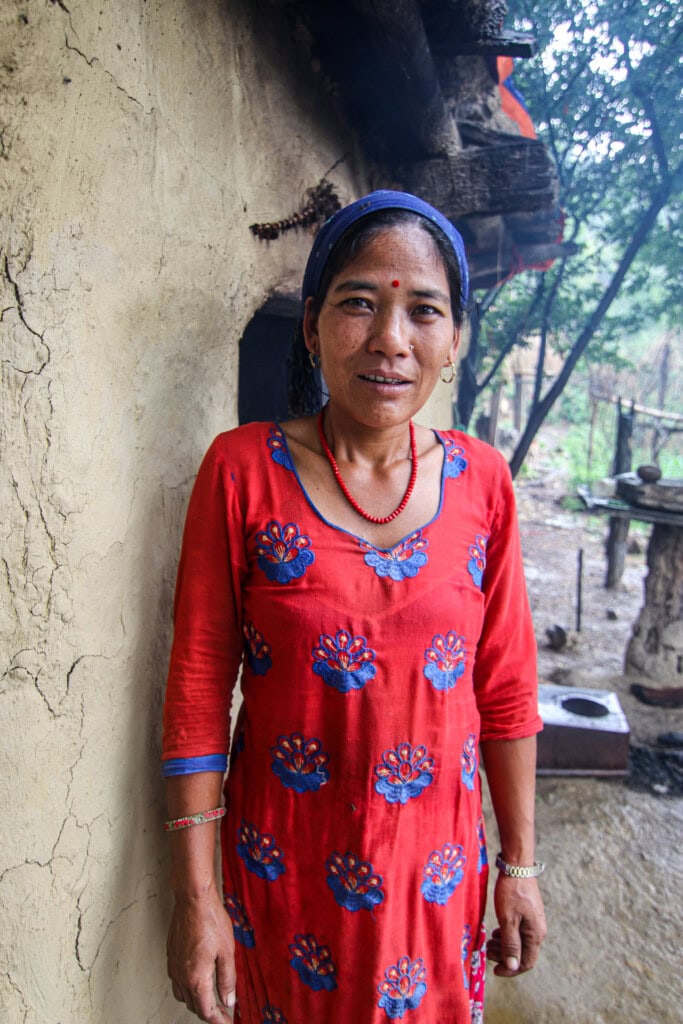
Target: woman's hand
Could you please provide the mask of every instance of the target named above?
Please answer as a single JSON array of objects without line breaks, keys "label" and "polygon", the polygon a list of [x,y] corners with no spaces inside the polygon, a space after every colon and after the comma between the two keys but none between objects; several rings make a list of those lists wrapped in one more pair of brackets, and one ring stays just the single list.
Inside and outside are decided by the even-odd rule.
[{"label": "woman's hand", "polygon": [[167,964],[174,997],[208,1024],[225,1024],[231,1020],[235,997],[234,937],[231,923],[214,886],[203,895],[177,898],[170,926],[167,944]]},{"label": "woman's hand", "polygon": [[[517,865],[530,865],[534,863],[534,827],[536,736],[513,740],[490,741],[480,744],[499,833],[501,854],[506,863]],[[536,878],[521,878],[500,873],[494,891],[494,904],[498,925],[487,944],[487,956],[497,964],[494,972],[497,976],[512,977],[531,969],[537,961],[539,949],[547,931],[542,899]]]},{"label": "woman's hand", "polygon": [[[175,896],[175,904],[167,942],[167,963],[174,996],[207,1024],[225,1024],[233,1018],[226,1008],[234,1006],[235,975],[233,929],[217,888],[215,871],[216,827],[212,822],[170,831],[171,868],[170,879]],[[218,772],[199,772],[168,777],[165,782],[171,819],[185,816],[219,806],[222,774]]]},{"label": "woman's hand", "polygon": [[494,905],[499,927],[495,928],[487,944],[487,957],[497,963],[493,974],[502,977],[512,977],[530,970],[536,963],[540,947],[547,931],[543,903],[536,878],[522,879],[500,874],[495,885],[494,896]]}]

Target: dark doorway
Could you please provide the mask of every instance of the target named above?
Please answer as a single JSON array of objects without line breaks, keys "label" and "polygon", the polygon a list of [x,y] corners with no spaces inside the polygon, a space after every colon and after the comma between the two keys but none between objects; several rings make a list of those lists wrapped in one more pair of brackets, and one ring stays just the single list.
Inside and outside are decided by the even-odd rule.
[{"label": "dark doorway", "polygon": [[256,421],[282,420],[288,418],[287,366],[289,349],[296,323],[295,318],[259,312],[250,321],[240,342],[239,368],[238,415],[240,424]]}]

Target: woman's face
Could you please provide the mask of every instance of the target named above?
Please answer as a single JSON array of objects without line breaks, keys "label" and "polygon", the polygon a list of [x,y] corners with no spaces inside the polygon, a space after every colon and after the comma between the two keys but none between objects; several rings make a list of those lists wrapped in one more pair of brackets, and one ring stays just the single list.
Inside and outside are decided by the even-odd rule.
[{"label": "woman's face", "polygon": [[311,311],[309,299],[304,316],[304,335],[309,351],[319,353],[322,373],[330,395],[330,408],[368,427],[388,427],[407,421],[423,406],[439,378],[440,370],[455,358],[460,333],[452,318],[449,283],[443,263],[433,239],[416,224],[398,226],[378,233],[332,280],[317,318]]}]

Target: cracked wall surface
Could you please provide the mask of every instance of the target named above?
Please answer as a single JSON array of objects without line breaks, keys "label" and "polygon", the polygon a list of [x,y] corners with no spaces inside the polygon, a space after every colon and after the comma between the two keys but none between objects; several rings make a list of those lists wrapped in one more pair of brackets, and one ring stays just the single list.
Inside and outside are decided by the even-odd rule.
[{"label": "cracked wall surface", "polygon": [[131,0],[97,4],[83,0],[5,0],[0,6],[0,341],[3,399],[0,415],[0,489],[2,494],[0,704],[4,772],[0,781],[0,905],[0,1019],[6,1024],[172,1024],[190,1019],[170,996],[165,976],[165,928],[169,910],[161,785],[158,770],[160,710],[169,645],[172,589],[184,510],[198,461],[215,433],[236,423],[237,345],[246,324],[274,286],[299,280],[310,239],[293,231],[274,243],[260,243],[247,225],[288,216],[330,167],[342,199],[357,195],[365,183],[316,83],[295,52],[277,10],[240,0]]}]

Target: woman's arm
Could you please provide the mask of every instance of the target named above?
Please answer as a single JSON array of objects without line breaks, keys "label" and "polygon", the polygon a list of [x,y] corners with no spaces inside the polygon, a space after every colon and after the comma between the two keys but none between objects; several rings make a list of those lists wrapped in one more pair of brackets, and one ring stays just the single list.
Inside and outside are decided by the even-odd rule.
[{"label": "woman's arm", "polygon": [[[224,1024],[231,1019],[226,1007],[234,1005],[235,974],[233,930],[218,890],[215,868],[216,840],[216,826],[212,822],[170,832],[171,854],[171,885],[176,899],[167,942],[168,971],[175,997],[208,1024]],[[222,776],[220,772],[200,772],[166,778],[166,791],[170,817],[175,818],[215,808],[221,804]]]},{"label": "woman's arm", "polygon": [[[531,866],[534,862],[534,825],[536,736],[521,739],[484,741],[480,746],[499,833],[503,860],[512,865]],[[494,974],[509,977],[529,970],[535,965],[540,947],[547,931],[542,900],[536,878],[520,879],[500,873],[495,884],[494,905],[499,927],[494,930],[487,946],[488,956],[497,963]]]}]

